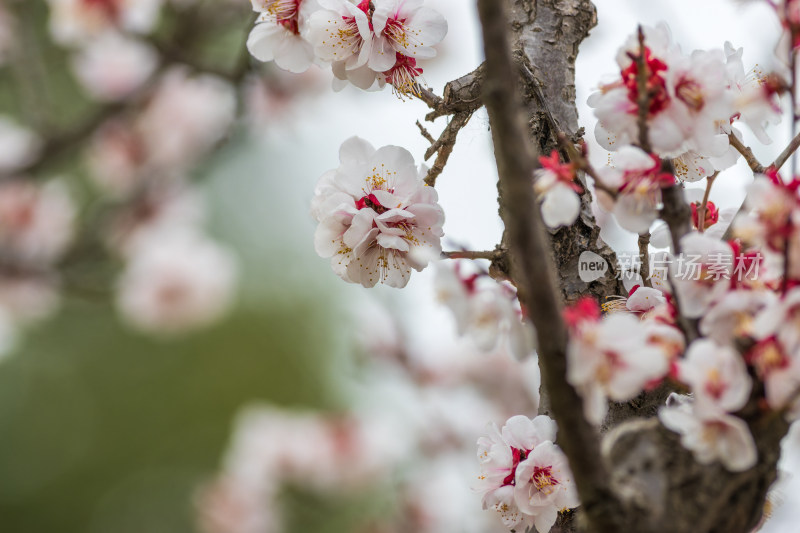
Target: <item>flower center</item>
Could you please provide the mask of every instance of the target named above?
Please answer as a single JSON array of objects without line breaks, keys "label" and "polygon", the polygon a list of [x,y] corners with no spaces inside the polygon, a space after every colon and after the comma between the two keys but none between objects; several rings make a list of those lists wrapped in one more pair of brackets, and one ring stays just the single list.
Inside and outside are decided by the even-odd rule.
[{"label": "flower center", "polygon": [[[669,104],[669,97],[666,86],[666,82],[661,72],[667,70],[667,65],[658,58],[653,57],[651,50],[645,46],[645,85],[649,100],[648,116],[652,117],[664,110]],[[630,53],[629,56],[632,60],[631,64],[621,72],[623,83],[628,91],[628,99],[638,106],[639,96],[639,69],[636,54]],[[634,108],[631,113],[636,114],[638,108]]]},{"label": "flower center", "polygon": [[383,33],[389,40],[406,49],[409,45],[409,36],[403,21],[395,19],[388,19]]},{"label": "flower center", "polygon": [[539,492],[542,492],[549,495],[555,490],[555,486],[559,484],[558,480],[552,475],[552,466],[540,467],[536,466],[532,475],[531,481]]},{"label": "flower center", "polygon": [[706,391],[712,398],[719,399],[725,391],[726,385],[722,379],[719,372],[716,368],[711,368],[707,374],[707,380],[705,388]]},{"label": "flower center", "polygon": [[392,85],[394,94],[403,99],[403,97],[413,95],[420,96],[420,87],[418,81],[419,76],[423,73],[423,69],[417,67],[415,58],[396,53],[396,63],[390,70],[385,73],[385,81]]},{"label": "flower center", "polygon": [[702,88],[697,82],[691,79],[682,78],[676,87],[676,91],[677,97],[691,109],[696,112],[702,111],[705,103]]},{"label": "flower center", "polygon": [[750,351],[747,358],[755,367],[759,376],[765,376],[774,370],[785,368],[788,364],[788,359],[781,348],[777,343],[776,339],[772,338],[757,345]]},{"label": "flower center", "polygon": [[299,34],[299,22],[298,17],[300,0],[272,0],[268,3],[267,12],[274,16],[277,23],[295,34]]},{"label": "flower center", "polygon": [[106,16],[111,19],[117,19],[119,14],[120,8],[118,0],[82,0],[83,6],[88,9],[101,11]]}]

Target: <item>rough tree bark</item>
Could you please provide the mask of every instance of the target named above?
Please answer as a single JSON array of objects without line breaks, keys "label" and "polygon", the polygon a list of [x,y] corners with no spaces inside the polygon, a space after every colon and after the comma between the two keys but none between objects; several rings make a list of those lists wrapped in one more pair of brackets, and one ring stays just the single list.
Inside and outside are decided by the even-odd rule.
[{"label": "rough tree bark", "polygon": [[[739,415],[751,426],[760,456],[757,466],[744,473],[731,473],[717,464],[703,466],[696,463],[691,454],[680,445],[679,436],[663,428],[653,416],[669,391],[665,387],[626,404],[612,406],[602,439],[582,419],[580,398],[566,381],[566,335],[560,312],[563,303],[586,293],[601,299],[623,292],[615,278],[615,255],[599,238],[599,229],[589,208],[590,194],[584,193],[582,214],[575,225],[550,233],[549,246],[532,191],[530,174],[536,165],[535,155],[557,148],[556,134],[559,130],[575,141],[581,136],[575,104],[575,62],[579,46],[596,22],[596,11],[590,0],[509,0],[505,11],[506,0],[478,0],[485,41],[486,64],[471,74],[450,84],[445,92],[446,114],[472,107],[480,89],[489,114],[500,180],[501,214],[508,230],[503,243],[512,259],[504,266],[529,305],[530,316],[538,331],[541,374],[550,391],[552,416],[559,422],[559,442],[569,458],[583,504],[576,514],[561,519],[553,531],[630,531],[640,533],[750,533],[762,516],[766,493],[775,478],[780,442],[789,427],[780,414],[765,414],[758,406],[756,390],[748,406]],[[612,269],[609,276],[587,285],[578,278],[578,255],[588,249],[605,257]]]}]

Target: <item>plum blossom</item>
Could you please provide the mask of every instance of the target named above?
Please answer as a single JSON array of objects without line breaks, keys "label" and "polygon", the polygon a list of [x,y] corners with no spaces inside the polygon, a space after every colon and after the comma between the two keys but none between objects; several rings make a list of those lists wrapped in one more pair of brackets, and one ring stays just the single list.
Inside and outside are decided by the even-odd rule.
[{"label": "plum blossom", "polygon": [[[702,233],[710,237],[721,239],[728,229],[739,211],[737,207],[729,207],[719,208],[713,201],[708,201],[703,212],[704,225]],[[683,188],[684,198],[692,211],[692,226],[699,231],[699,219],[700,209],[704,196],[704,189],[694,188]],[[666,248],[672,251],[673,245],[668,225],[663,221],[658,221],[652,226],[650,244],[657,248]]]},{"label": "plum blossom", "polygon": [[570,225],[575,221],[580,212],[581,201],[578,193],[582,192],[582,188],[575,182],[575,169],[572,163],[561,164],[558,152],[554,150],[548,158],[543,156],[539,158],[542,168],[536,171],[535,176],[534,189],[541,200],[541,211],[544,222],[551,228]]},{"label": "plum blossom", "polygon": [[117,297],[117,306],[124,319],[132,326],[144,332],[157,334],[172,335],[207,326],[218,320],[230,306],[236,282],[236,262],[228,250],[202,236],[177,230],[173,235],[160,235],[137,247],[120,278]]},{"label": "plum blossom", "polygon": [[747,243],[759,247],[766,247],[772,251],[783,252],[792,233],[792,214],[800,205],[797,191],[800,186],[800,180],[796,179],[786,185],[777,172],[770,172],[765,175],[756,177],[753,183],[748,187],[745,202],[745,207],[753,212],[750,217],[738,217],[734,222],[735,235]]},{"label": "plum blossom", "polygon": [[344,0],[319,0],[322,9],[316,11],[309,17],[307,37],[314,47],[314,51],[321,60],[332,63],[334,75],[340,80],[347,80],[363,90],[390,82],[397,93],[408,94],[418,91],[417,79],[423,70],[417,66],[417,59],[428,59],[437,55],[434,46],[443,40],[447,32],[447,23],[440,13],[423,6],[423,0],[376,0],[372,2],[365,0],[356,5]]},{"label": "plum blossom", "polygon": [[369,63],[373,33],[369,27],[370,23],[368,2],[364,1],[356,5],[345,0],[319,0],[320,9],[311,14],[308,23],[307,37],[314,47],[314,51],[321,60],[328,62],[343,62],[349,71]]},{"label": "plum blossom", "polygon": [[194,499],[199,511],[197,528],[203,533],[281,533],[283,515],[277,505],[266,504],[276,498],[277,487],[270,485],[254,487],[247,485],[232,477],[221,476],[198,490]]},{"label": "plum blossom", "polygon": [[734,412],[742,408],[748,400],[751,388],[751,382],[744,361],[739,353],[731,347],[718,345],[713,340],[699,339],[690,345],[685,358],[678,363],[678,378],[691,387],[695,398],[695,411],[716,411]]},{"label": "plum blossom", "polygon": [[[345,414],[326,414],[282,409],[267,405],[253,405],[244,408],[237,417],[220,475],[202,490],[199,500],[203,530],[208,533],[276,533],[286,529],[277,496],[285,483],[291,483],[296,486],[339,494],[343,491],[359,491],[386,477],[394,467],[402,447],[397,445],[409,432],[406,426],[400,431],[388,424],[385,412],[378,414],[360,412]],[[437,478],[427,472],[428,484]]]},{"label": "plum blossom", "polygon": [[340,167],[323,175],[320,179],[312,206],[312,212],[319,223],[315,237],[316,252],[322,257],[330,257],[334,272],[346,281],[369,287],[381,282],[393,287],[404,287],[407,283],[412,269],[420,271],[426,266],[430,258],[442,252],[440,242],[444,213],[438,204],[436,191],[424,184],[411,155],[407,150],[394,146],[386,146],[376,150],[364,140],[354,137],[344,142],[340,150]]},{"label": "plum blossom", "polygon": [[0,172],[5,173],[15,172],[32,162],[34,158],[39,155],[42,144],[41,139],[34,133],[26,128],[19,125],[11,118],[4,116],[0,116],[0,144],[3,148],[0,152]]},{"label": "plum blossom", "polygon": [[[393,52],[417,59],[429,59],[436,56],[436,50],[432,47],[444,39],[447,33],[447,22],[441,14],[434,10],[423,6],[423,0],[374,0],[375,9],[371,19],[375,35],[369,64],[372,68],[374,55],[382,56],[388,53],[387,64],[394,64]],[[389,70],[380,66],[376,70],[383,71]]]},{"label": "plum blossom", "polygon": [[684,352],[686,343],[686,339],[680,329],[675,325],[656,319],[644,321],[648,344],[661,350],[664,357],[671,364],[675,362]]},{"label": "plum blossom", "polygon": [[[606,313],[626,312],[635,314],[639,316],[643,319],[649,318],[653,315],[658,315],[661,311],[662,307],[668,305],[668,300],[661,288],[647,287],[637,284],[630,289],[627,297],[619,296],[613,296],[601,305],[602,310]],[[636,280],[641,282],[641,277]]]},{"label": "plum blossom", "polygon": [[92,137],[87,153],[87,161],[92,179],[103,192],[114,197],[124,197],[149,183],[180,180],[191,166],[226,135],[235,117],[236,99],[233,87],[218,77],[210,75],[191,75],[185,67],[173,67],[162,76],[142,111],[133,118],[114,118],[101,125]]},{"label": "plum blossom", "polygon": [[186,68],[174,67],[163,76],[153,97],[138,118],[135,127],[146,151],[148,164],[161,169],[182,169],[222,139],[233,122],[236,108],[236,99],[233,87],[222,79],[212,75],[191,76]]},{"label": "plum blossom", "polygon": [[795,287],[779,299],[770,301],[758,315],[752,325],[753,335],[758,339],[763,339],[773,336],[777,337],[790,353],[800,353],[800,287]]},{"label": "plum blossom", "polygon": [[696,50],[690,56],[682,55],[675,57],[668,70],[669,84],[674,96],[668,112],[677,126],[681,129],[686,147],[706,156],[718,157],[724,155],[729,147],[728,139],[720,129],[720,125],[728,124],[733,113],[732,96],[728,90],[725,56],[721,50]]},{"label": "plum blossom", "polygon": [[163,0],[48,0],[51,8],[50,23],[50,31],[57,42],[64,44],[80,44],[110,29],[118,29],[123,31],[143,34],[151,31],[156,24]]},{"label": "plum blossom", "polygon": [[513,354],[519,358],[526,356],[531,350],[530,335],[522,321],[521,313],[514,305],[516,297],[512,289],[491,279],[482,272],[468,274],[463,271],[463,262],[456,263],[454,268],[441,262],[436,265],[436,285],[437,299],[451,310],[455,318],[458,335],[468,335],[482,351],[491,351],[506,338]]},{"label": "plum blossom", "polygon": [[682,182],[695,182],[712,175],[715,171],[724,169],[716,168],[711,157],[707,157],[693,150],[690,150],[672,159],[672,163],[675,173],[676,178]]},{"label": "plum blossom", "polygon": [[409,95],[420,96],[420,81],[423,71],[417,64],[417,60],[413,57],[405,56],[398,52],[396,56],[396,63],[392,68],[382,74],[378,79],[379,85],[388,84],[392,87],[393,93],[401,99]]},{"label": "plum blossom", "polygon": [[608,408],[608,400],[623,401],[633,398],[652,382],[664,376],[669,369],[669,363],[660,347],[650,344],[648,332],[643,323],[631,314],[615,313],[600,319],[598,305],[589,299],[568,310],[567,321],[572,331],[571,339],[567,350],[568,380],[583,398],[585,416],[591,422],[598,425],[602,423]]},{"label": "plum blossom", "polygon": [[540,415],[533,419],[522,416],[515,416],[509,419],[500,431],[495,424],[490,424],[488,435],[478,439],[478,455],[481,471],[476,488],[483,496],[483,508],[498,513],[503,524],[510,529],[523,528],[533,524],[540,533],[549,531],[561,510],[577,507],[579,503],[566,458],[559,448],[554,443],[557,429],[555,424],[548,416]]},{"label": "plum blossom", "polygon": [[715,301],[723,297],[730,287],[734,267],[733,263],[734,251],[730,245],[713,237],[697,233],[690,233],[681,239],[682,252],[676,261],[677,266],[672,279],[676,291],[681,300],[682,310],[687,317],[698,318],[704,314]]},{"label": "plum blossom", "polygon": [[756,464],[758,456],[753,437],[746,423],[740,418],[718,411],[700,412],[689,402],[680,403],[670,399],[667,406],[662,408],[659,413],[659,418],[666,428],[681,434],[681,444],[693,453],[696,460],[702,464],[708,464],[718,461],[727,469],[734,472],[739,472],[747,470]]},{"label": "plum blossom", "polygon": [[531,516],[537,531],[548,532],[556,522],[560,510],[575,508],[580,504],[575,486],[571,479],[571,472],[565,455],[552,441],[546,441],[535,447],[517,467],[516,474],[515,500],[520,511]]},{"label": "plum blossom", "polygon": [[[727,88],[725,57],[722,51],[696,51],[690,56],[684,55],[672,41],[669,30],[665,25],[643,28],[645,42],[643,63],[649,98],[647,120],[649,141],[656,153],[665,157],[683,157],[687,169],[701,157],[722,157],[728,150],[727,138],[720,130],[720,123],[727,123],[733,114],[732,99]],[[638,57],[642,53],[637,35],[632,35],[618,53],[617,60],[620,70],[620,78],[603,86],[589,98],[589,105],[594,108],[598,123],[595,133],[599,143],[610,150],[636,142],[638,138],[639,72]],[[713,166],[709,165],[700,174],[709,175]]]},{"label": "plum blossom", "polygon": [[260,61],[274,61],[277,66],[288,71],[298,73],[306,71],[313,63],[315,58],[313,46],[302,35],[306,28],[306,23],[313,9],[318,8],[316,0],[251,0],[254,11],[261,13],[247,40],[247,46],[250,53]]},{"label": "plum blossom", "polygon": [[755,317],[763,308],[771,304],[775,298],[772,292],[761,290],[750,290],[741,289],[728,292],[703,315],[699,325],[700,331],[703,335],[713,339],[717,344],[724,345],[734,344],[734,340],[753,336]]},{"label": "plum blossom", "polygon": [[720,211],[714,203],[715,202],[708,201],[701,211],[702,202],[693,202],[690,206],[692,214],[692,223],[695,228],[700,228],[700,215],[702,210],[703,218],[703,229],[711,227],[719,221]]},{"label": "plum blossom", "polygon": [[776,410],[792,406],[786,404],[791,401],[796,402],[800,388],[800,363],[797,359],[797,352],[790,352],[777,337],[769,337],[757,342],[745,355],[746,360],[755,370],[757,376],[765,383],[767,405]]},{"label": "plum blossom", "polygon": [[667,301],[662,291],[655,288],[639,286],[637,285],[632,288],[626,301],[626,308],[630,311],[636,313],[646,313],[655,307],[663,304]]},{"label": "plum blossom", "polygon": [[598,200],[601,206],[612,212],[620,225],[625,229],[641,234],[647,232],[652,224],[658,217],[658,211],[661,201],[661,189],[674,184],[675,180],[673,176],[662,171],[659,159],[633,146],[625,146],[613,155],[614,167],[605,167],[599,171],[604,186],[617,191],[616,199],[602,191],[598,191]]},{"label": "plum blossom", "polygon": [[61,257],[72,240],[74,231],[75,207],[64,184],[57,181],[52,181],[42,185],[20,180],[0,182],[0,253],[8,260],[27,266],[49,266]]},{"label": "plum blossom", "polygon": [[734,96],[734,108],[736,113],[733,117],[746,124],[761,144],[770,144],[772,141],[766,131],[766,127],[771,124],[778,124],[781,120],[781,110],[778,94],[780,89],[774,77],[765,76],[755,68],[748,73],[745,72],[742,60],[743,48],[735,49],[730,42],[725,42],[726,68],[730,88]]},{"label": "plum blossom", "polygon": [[72,66],[77,78],[92,98],[101,101],[115,101],[123,99],[143,84],[156,69],[158,58],[156,51],[149,44],[126,37],[116,32],[107,32],[97,39],[93,40],[77,55],[73,58]]},{"label": "plum blossom", "polygon": [[111,197],[120,198],[131,194],[144,179],[147,152],[144,143],[133,126],[126,121],[118,119],[112,119],[100,126],[95,132],[90,140],[86,153],[86,160],[90,177],[96,186],[105,194]]}]

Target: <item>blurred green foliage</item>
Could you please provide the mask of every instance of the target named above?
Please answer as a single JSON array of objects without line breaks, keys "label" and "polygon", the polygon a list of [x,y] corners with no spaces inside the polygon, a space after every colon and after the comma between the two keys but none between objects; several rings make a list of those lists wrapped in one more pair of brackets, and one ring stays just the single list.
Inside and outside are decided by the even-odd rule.
[{"label": "blurred green foliage", "polygon": [[[0,533],[178,533],[194,531],[192,499],[197,487],[216,473],[238,409],[252,400],[305,408],[330,409],[342,405],[332,368],[341,360],[342,344],[335,322],[331,295],[297,280],[309,274],[305,261],[310,250],[270,242],[258,229],[270,192],[263,189],[263,168],[257,171],[252,154],[264,148],[236,135],[235,141],[195,173],[197,179],[210,181],[206,187],[216,204],[212,212],[216,234],[239,252],[243,261],[242,304],[223,324],[184,339],[150,339],[126,329],[116,317],[106,285],[117,265],[101,254],[68,278],[92,289],[80,297],[68,294],[59,316],[25,333],[19,350],[0,362]],[[49,138],[80,127],[95,109],[68,73],[70,53],[50,43],[47,27],[48,7],[45,1],[23,0],[9,3],[19,19],[19,39],[25,51],[24,61],[0,71],[0,113],[10,115]],[[180,53],[223,73],[241,59],[242,42],[253,17],[247,2],[239,10],[224,4],[229,12],[222,20],[195,14],[187,21],[170,7],[155,35],[158,41],[184,40]],[[292,531],[347,532],[358,515],[358,503],[321,501],[288,489],[286,497]],[[41,178],[65,174],[81,207],[84,233],[98,232],[94,188],[84,179],[80,148],[65,153],[44,169]],[[185,26],[194,28],[192,35],[181,34]],[[330,274],[323,260],[317,267]],[[292,260],[298,268],[284,268]],[[262,191],[252,191],[261,182]]]},{"label": "blurred green foliage", "polygon": [[124,331],[107,305],[68,304],[60,318],[30,334],[23,351],[0,365],[0,531],[17,533],[66,532],[108,533],[192,531],[191,494],[199,483],[215,471],[229,435],[232,419],[241,404],[259,398],[286,405],[318,407],[331,403],[334,393],[326,378],[325,353],[330,349],[319,306],[306,301],[293,308],[240,312],[223,325],[181,341],[155,341]]}]

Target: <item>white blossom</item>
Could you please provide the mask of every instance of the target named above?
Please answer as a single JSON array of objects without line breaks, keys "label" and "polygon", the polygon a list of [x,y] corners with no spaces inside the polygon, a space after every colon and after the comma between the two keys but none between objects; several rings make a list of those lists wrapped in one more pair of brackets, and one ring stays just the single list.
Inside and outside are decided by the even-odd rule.
[{"label": "white blossom", "polygon": [[706,235],[697,233],[691,233],[681,238],[682,252],[675,263],[678,267],[673,274],[672,280],[681,302],[681,310],[687,317],[698,318],[704,314],[715,301],[723,297],[729,289],[733,272],[733,250],[727,243]]},{"label": "white blossom", "polygon": [[78,79],[91,97],[100,101],[118,101],[128,96],[145,82],[157,68],[158,56],[154,48],[144,42],[126,37],[116,32],[108,32],[92,41],[72,59],[72,67]]},{"label": "white blossom", "polygon": [[42,144],[41,139],[34,133],[26,128],[19,125],[12,119],[6,116],[0,116],[0,145],[2,149],[0,153],[0,172],[7,173],[14,172],[29,164],[39,155]]},{"label": "white blossom", "polygon": [[741,355],[734,349],[728,346],[721,346],[709,339],[699,339],[690,345],[685,358],[678,363],[680,379],[690,386],[695,396],[695,409],[699,411],[717,411],[734,412],[744,407],[749,397],[751,386],[751,381]]},{"label": "white blossom", "polygon": [[620,401],[629,400],[641,392],[648,383],[664,376],[668,370],[668,361],[659,347],[649,344],[648,334],[644,324],[631,314],[614,313],[597,322],[587,321],[578,327],[572,336],[567,351],[568,372],[567,378],[583,398],[585,416],[591,422],[597,425],[601,424],[607,412],[609,399]]},{"label": "white blossom", "polygon": [[306,71],[313,63],[315,58],[313,46],[303,36],[308,18],[313,10],[319,7],[315,0],[252,0],[253,9],[260,14],[256,24],[248,37],[247,46],[251,54],[262,62],[274,61],[280,68],[297,73]]},{"label": "white blossom", "polygon": [[40,266],[48,266],[61,257],[72,240],[74,232],[75,207],[64,184],[58,181],[52,181],[42,185],[26,181],[14,180],[0,183],[0,250],[7,259],[27,265]]},{"label": "white blossom", "polygon": [[681,434],[681,444],[693,453],[696,460],[702,464],[709,464],[719,460],[726,469],[735,472],[742,472],[756,465],[758,455],[753,437],[746,423],[740,418],[716,411],[702,414],[692,408],[692,404],[686,403],[682,405],[666,406],[659,411],[659,419],[668,429]]},{"label": "white blossom", "polygon": [[334,172],[326,173],[320,180],[311,210],[319,222],[315,237],[315,248],[321,257],[330,257],[333,270],[345,281],[371,287],[380,281],[392,287],[404,287],[407,283],[412,269],[420,271],[426,266],[430,257],[441,252],[440,241],[444,216],[434,189],[425,185],[414,164],[413,158],[407,150],[394,146],[386,146],[376,150],[364,140],[355,137],[345,141],[340,150],[340,167]]},{"label": "white blossom", "polygon": [[55,40],[62,44],[80,44],[98,36],[109,29],[119,28],[126,32],[145,34],[150,32],[156,24],[163,0],[48,0],[51,8],[50,21],[50,30]]},{"label": "white blossom", "polygon": [[234,119],[236,107],[236,99],[233,87],[222,79],[212,75],[191,75],[184,67],[173,67],[162,77],[153,97],[138,118],[135,126],[144,146],[148,164],[161,169],[183,169],[225,136]]},{"label": "white blossom", "polygon": [[175,334],[207,326],[218,320],[230,306],[236,281],[236,263],[230,252],[206,238],[184,232],[177,232],[172,235],[159,235],[138,247],[130,259],[120,279],[117,297],[117,307],[126,321],[143,332],[168,335]]}]

